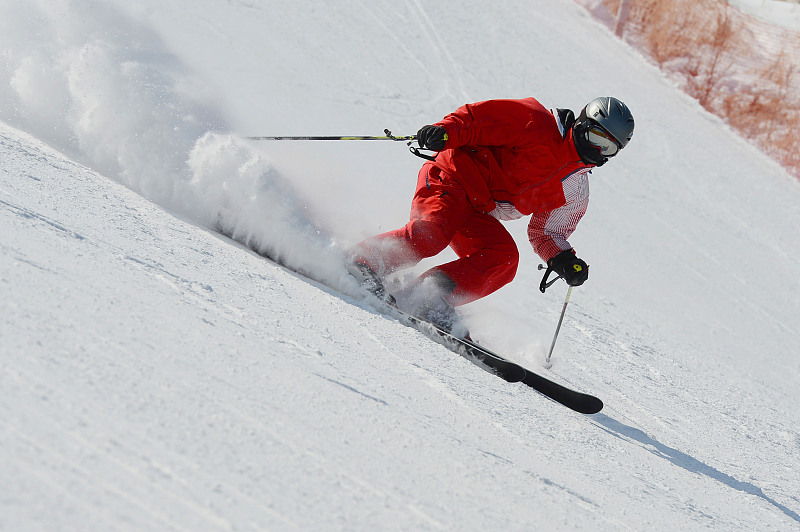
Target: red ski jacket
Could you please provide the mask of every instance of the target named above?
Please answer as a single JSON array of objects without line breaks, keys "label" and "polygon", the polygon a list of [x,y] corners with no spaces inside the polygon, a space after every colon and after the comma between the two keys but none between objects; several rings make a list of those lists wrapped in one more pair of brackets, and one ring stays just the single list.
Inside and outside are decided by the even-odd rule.
[{"label": "red ski jacket", "polygon": [[436,158],[435,165],[453,177],[464,187],[473,206],[480,211],[488,213],[495,209],[497,203],[510,203],[522,214],[546,213],[563,206],[566,202],[561,181],[578,171],[592,167],[582,162],[574,146],[571,128],[561,133],[556,118],[533,97],[519,100],[492,100],[465,105],[436,124],[445,128],[448,136],[444,149]]}]

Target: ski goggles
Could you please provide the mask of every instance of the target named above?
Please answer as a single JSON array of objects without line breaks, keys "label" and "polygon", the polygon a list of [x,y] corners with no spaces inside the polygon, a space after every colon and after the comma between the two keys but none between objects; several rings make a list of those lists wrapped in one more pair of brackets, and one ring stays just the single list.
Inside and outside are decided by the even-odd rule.
[{"label": "ski goggles", "polygon": [[599,149],[602,155],[606,157],[614,156],[621,148],[617,142],[608,132],[598,125],[594,124],[590,124],[586,131],[586,138],[591,145]]}]

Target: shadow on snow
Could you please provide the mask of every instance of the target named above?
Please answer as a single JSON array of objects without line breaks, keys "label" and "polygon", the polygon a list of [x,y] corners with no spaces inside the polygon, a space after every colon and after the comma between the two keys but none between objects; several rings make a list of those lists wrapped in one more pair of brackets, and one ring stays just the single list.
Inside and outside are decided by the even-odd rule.
[{"label": "shadow on snow", "polygon": [[760,488],[750,483],[740,481],[682,452],[667,446],[653,439],[639,429],[629,426],[603,414],[597,414],[591,418],[605,430],[612,435],[626,441],[634,441],[643,445],[650,452],[692,473],[700,474],[722,483],[736,490],[759,497],[779,509],[793,520],[800,522],[800,515],[766,495]]}]

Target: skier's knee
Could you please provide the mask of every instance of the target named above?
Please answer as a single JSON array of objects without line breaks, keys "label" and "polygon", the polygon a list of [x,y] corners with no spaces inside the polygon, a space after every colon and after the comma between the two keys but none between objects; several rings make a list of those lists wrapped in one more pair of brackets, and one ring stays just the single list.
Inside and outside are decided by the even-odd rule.
[{"label": "skier's knee", "polygon": [[501,286],[509,283],[515,278],[519,263],[519,254],[516,246],[512,246],[498,252],[500,256],[497,265],[494,277]]},{"label": "skier's knee", "polygon": [[518,255],[511,258],[504,264],[503,273],[503,277],[507,283],[511,282],[514,278],[518,269],[519,259]]},{"label": "skier's knee", "polygon": [[422,258],[432,257],[444,250],[450,243],[453,235],[448,235],[440,225],[436,223],[423,220],[413,220],[406,226],[409,242],[417,254]]}]

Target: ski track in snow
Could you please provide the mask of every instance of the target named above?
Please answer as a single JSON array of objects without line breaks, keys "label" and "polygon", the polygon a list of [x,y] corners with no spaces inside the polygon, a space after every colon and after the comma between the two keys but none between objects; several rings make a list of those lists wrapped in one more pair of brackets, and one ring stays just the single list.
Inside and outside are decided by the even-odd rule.
[{"label": "ski track in snow", "polygon": [[[69,139],[71,126],[89,136],[80,162],[117,159],[122,174],[99,175],[11,127],[0,126],[0,475],[0,530],[375,530],[800,530],[800,420],[798,414],[797,227],[800,192],[777,168],[682,95],[571,1],[473,3],[466,9],[416,2],[273,3],[233,2],[158,3],[145,0],[93,9],[91,2],[56,3],[59,31],[37,39],[22,31],[38,19],[6,17],[4,68],[15,82],[0,89],[5,117],[24,115],[33,132]],[[199,107],[228,112],[243,131],[262,134],[367,133],[388,126],[413,130],[470,99],[535,95],[552,104],[576,106],[599,91],[621,95],[636,111],[638,132],[624,159],[596,172],[591,208],[573,240],[592,265],[592,280],[572,298],[550,373],[540,368],[563,298],[562,286],[539,295],[537,265],[525,243],[524,224],[508,224],[524,256],[515,284],[465,310],[471,329],[482,342],[527,367],[603,399],[607,408],[595,416],[576,415],[519,384],[507,384],[357,300],[310,281],[203,227],[221,219],[241,241],[275,244],[287,257],[338,281],[315,221],[327,221],[343,243],[404,222],[418,162],[394,146],[248,146],[227,135],[173,132],[171,119]],[[74,62],[84,43],[81,28],[90,28],[96,62]],[[105,86],[114,97],[93,101],[75,88]],[[48,100],[24,91],[26,76],[39,81]],[[132,142],[142,117],[151,117],[147,140]],[[188,168],[174,174],[160,166],[187,156]],[[30,13],[49,13],[48,3],[26,0]],[[123,126],[107,133],[98,123],[111,115]],[[52,112],[36,124],[31,101]],[[191,93],[203,76],[216,88]],[[108,19],[127,31],[103,32]],[[563,68],[580,55],[585,69]],[[108,178],[126,183],[154,204]],[[76,122],[75,110],[94,109]],[[67,71],[75,83],[58,85]]]}]

